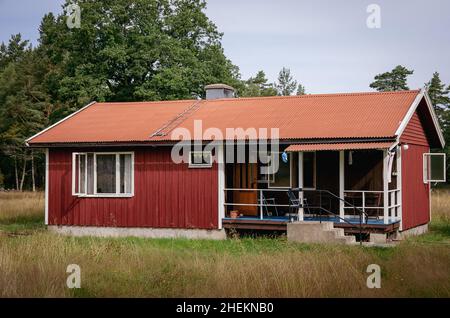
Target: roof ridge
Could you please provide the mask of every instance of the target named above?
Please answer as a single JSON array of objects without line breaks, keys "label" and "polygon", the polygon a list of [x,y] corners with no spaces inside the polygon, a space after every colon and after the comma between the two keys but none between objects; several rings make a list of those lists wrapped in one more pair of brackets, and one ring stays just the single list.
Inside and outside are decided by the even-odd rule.
[{"label": "roof ridge", "polygon": [[298,95],[280,96],[257,96],[249,97],[227,98],[217,99],[211,100],[207,100],[208,102],[231,101],[236,101],[269,99],[286,99],[309,98],[327,97],[350,96],[375,95],[405,94],[412,94],[420,92],[419,88],[414,90],[392,91],[384,91],[380,92],[376,91],[358,92],[336,93],[311,94]]}]

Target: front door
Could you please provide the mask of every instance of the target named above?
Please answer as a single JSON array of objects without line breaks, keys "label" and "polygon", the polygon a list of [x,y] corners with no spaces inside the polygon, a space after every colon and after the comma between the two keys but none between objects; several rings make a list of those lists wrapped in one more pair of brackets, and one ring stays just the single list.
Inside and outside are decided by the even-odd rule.
[{"label": "front door", "polygon": [[[240,189],[257,189],[257,163],[238,163],[234,165],[233,182],[233,187]],[[257,191],[246,191],[238,190],[234,192],[234,202],[244,204],[256,204],[252,206],[235,205],[233,210],[238,210],[240,214],[251,216],[255,216],[258,214],[257,203]]]}]

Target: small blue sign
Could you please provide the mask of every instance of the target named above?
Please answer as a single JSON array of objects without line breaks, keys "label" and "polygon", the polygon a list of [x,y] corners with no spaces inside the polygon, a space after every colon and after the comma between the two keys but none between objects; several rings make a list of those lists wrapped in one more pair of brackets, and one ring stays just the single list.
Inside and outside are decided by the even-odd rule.
[{"label": "small blue sign", "polygon": [[285,152],[283,152],[281,157],[283,162],[286,163],[288,163],[288,154]]}]

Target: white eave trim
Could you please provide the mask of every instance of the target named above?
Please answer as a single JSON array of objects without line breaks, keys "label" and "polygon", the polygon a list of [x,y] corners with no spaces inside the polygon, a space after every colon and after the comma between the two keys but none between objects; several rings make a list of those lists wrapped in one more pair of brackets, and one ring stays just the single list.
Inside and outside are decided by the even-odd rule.
[{"label": "white eave trim", "polygon": [[96,103],[96,101],[94,101],[90,103],[76,111],[57,122],[41,131],[29,138],[25,140],[26,147],[27,146],[29,146],[29,141],[44,133],[63,122],[89,107]]},{"label": "white eave trim", "polygon": [[445,145],[445,140],[440,127],[437,116],[434,110],[432,103],[428,94],[424,88],[422,88],[416,97],[395,133],[395,137],[396,135],[398,141],[401,135],[402,135],[408,124],[411,119],[416,111],[418,106],[423,98],[425,99],[427,106],[432,118],[435,129],[437,132],[442,149]]}]

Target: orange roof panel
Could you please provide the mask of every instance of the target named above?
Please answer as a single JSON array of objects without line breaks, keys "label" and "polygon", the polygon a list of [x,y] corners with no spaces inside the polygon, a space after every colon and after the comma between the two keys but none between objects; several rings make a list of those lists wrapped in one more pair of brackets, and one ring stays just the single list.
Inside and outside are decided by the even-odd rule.
[{"label": "orange roof panel", "polygon": [[[415,91],[353,93],[309,95],[281,97],[240,98],[196,101],[197,100],[126,103],[95,103],[40,134],[30,139],[28,144],[127,142],[140,142],[171,141],[174,128],[186,128],[194,140],[194,124],[196,120],[201,121],[203,132],[209,128],[215,128],[227,139],[226,128],[256,129],[263,128],[279,128],[279,139],[325,139],[348,138],[380,138],[393,137],[396,131],[419,92]],[[212,138],[201,136],[205,141]],[[153,135],[162,130],[163,134]]]}]

